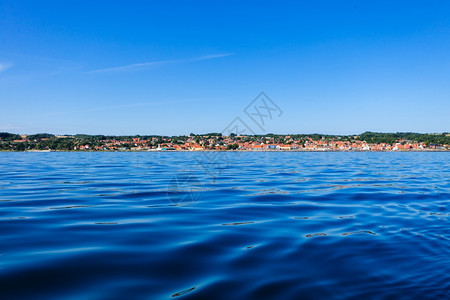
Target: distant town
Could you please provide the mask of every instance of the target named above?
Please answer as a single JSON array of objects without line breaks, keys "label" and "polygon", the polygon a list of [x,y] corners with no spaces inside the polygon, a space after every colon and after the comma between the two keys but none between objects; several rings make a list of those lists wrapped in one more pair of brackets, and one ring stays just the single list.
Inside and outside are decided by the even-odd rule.
[{"label": "distant town", "polygon": [[450,151],[450,133],[429,134],[409,133],[382,133],[368,132],[358,135],[338,135],[304,134],[282,135],[276,134],[254,135],[240,135],[232,134],[225,136],[220,133],[194,134],[178,136],[163,136],[149,135],[121,136],[87,135],[82,134],[72,135],[56,135],[44,133],[40,134],[24,135],[0,132],[0,151]]}]

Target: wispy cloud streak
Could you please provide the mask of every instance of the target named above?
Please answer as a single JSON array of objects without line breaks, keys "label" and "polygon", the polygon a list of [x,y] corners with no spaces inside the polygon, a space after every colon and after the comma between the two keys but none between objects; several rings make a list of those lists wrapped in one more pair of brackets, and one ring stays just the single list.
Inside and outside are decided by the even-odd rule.
[{"label": "wispy cloud streak", "polygon": [[6,63],[0,63],[0,72],[2,72],[12,67],[12,64]]},{"label": "wispy cloud streak", "polygon": [[226,53],[222,54],[216,54],[198,57],[189,59],[173,60],[154,61],[150,62],[139,63],[122,66],[107,68],[90,71],[88,73],[114,72],[130,72],[142,70],[151,67],[161,65],[190,62],[208,60],[225,57],[233,55],[232,53]]}]

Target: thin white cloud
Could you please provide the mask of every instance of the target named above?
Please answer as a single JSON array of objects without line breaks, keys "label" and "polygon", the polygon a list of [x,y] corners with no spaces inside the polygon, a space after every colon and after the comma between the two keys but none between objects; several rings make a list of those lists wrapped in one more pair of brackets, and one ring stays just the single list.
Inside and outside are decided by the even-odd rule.
[{"label": "thin white cloud", "polygon": [[2,72],[12,67],[12,64],[6,63],[0,63],[0,72]]},{"label": "thin white cloud", "polygon": [[169,64],[190,62],[199,61],[209,60],[234,55],[231,53],[225,53],[223,54],[216,54],[198,57],[196,58],[177,60],[170,60],[156,61],[140,63],[133,64],[122,66],[107,68],[90,71],[87,73],[115,72],[121,72],[125,71],[130,72],[142,70],[153,66]]}]

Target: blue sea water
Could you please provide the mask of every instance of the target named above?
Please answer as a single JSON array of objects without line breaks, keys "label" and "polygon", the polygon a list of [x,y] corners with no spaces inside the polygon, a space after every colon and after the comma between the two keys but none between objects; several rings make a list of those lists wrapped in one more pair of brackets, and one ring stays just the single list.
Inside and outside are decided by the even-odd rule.
[{"label": "blue sea water", "polygon": [[99,153],[54,152],[50,153],[0,153],[0,299],[449,299],[450,285],[450,153],[314,153],[296,152],[230,153],[219,152],[197,153]]}]

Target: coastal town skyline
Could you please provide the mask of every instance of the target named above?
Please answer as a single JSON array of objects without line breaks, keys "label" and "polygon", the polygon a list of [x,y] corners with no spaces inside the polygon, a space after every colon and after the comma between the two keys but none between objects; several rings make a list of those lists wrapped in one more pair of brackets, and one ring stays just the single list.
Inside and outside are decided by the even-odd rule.
[{"label": "coastal town skyline", "polygon": [[227,151],[231,150],[240,151],[381,151],[450,151],[450,133],[432,134],[408,133],[379,133],[367,132],[357,135],[333,135],[311,134],[281,135],[276,134],[256,135],[238,135],[233,133],[229,135],[223,135],[219,133],[195,134],[175,136],[166,136],[152,135],[142,136],[138,135],[130,136],[82,135],[56,135],[48,134],[22,135],[0,132],[0,150],[5,151],[129,151]]}]

